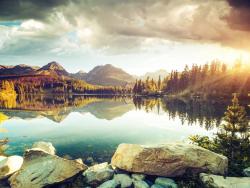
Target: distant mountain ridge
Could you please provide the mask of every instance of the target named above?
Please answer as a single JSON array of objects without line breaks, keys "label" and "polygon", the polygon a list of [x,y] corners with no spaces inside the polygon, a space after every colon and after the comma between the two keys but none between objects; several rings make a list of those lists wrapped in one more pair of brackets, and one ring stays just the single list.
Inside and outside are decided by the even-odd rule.
[{"label": "distant mountain ridge", "polygon": [[160,69],[154,72],[148,72],[142,76],[139,77],[139,79],[145,80],[149,77],[151,79],[158,80],[160,75],[161,79],[163,79],[168,76],[169,76],[169,74],[166,70],[162,69]]},{"label": "distant mountain ridge", "polygon": [[14,75],[31,74],[35,74],[36,72],[39,68],[40,67],[34,66],[27,66],[29,65],[19,64],[21,65],[12,66],[8,66],[0,65],[0,75]]},{"label": "distant mountain ridge", "polygon": [[131,75],[126,72],[125,71],[110,64],[103,65],[94,67],[92,70],[87,73],[83,72],[85,71],[80,71],[76,73],[70,73],[65,70],[60,64],[54,61],[49,63],[42,67],[36,67],[25,65],[8,66],[0,65],[0,76],[9,75],[45,75],[49,76],[58,77],[64,76],[70,78],[72,78],[85,81],[90,84],[98,85],[103,86],[125,86],[134,82],[135,80],[134,76]]},{"label": "distant mountain ridge", "polygon": [[97,66],[95,67],[90,71],[84,75],[83,76],[83,80],[91,84],[97,85],[110,86],[126,86],[126,85],[135,81],[135,79],[134,77],[123,70],[114,66],[110,64],[106,64],[106,65]]}]

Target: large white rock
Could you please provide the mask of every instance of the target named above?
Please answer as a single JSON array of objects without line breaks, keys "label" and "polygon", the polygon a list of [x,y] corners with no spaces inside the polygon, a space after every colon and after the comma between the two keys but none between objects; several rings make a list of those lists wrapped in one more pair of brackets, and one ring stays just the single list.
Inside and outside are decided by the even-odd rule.
[{"label": "large white rock", "polygon": [[55,155],[56,151],[55,147],[51,144],[53,143],[47,142],[39,141],[41,142],[36,142],[32,145],[32,149],[37,150],[41,150],[48,153],[52,155]]},{"label": "large white rock", "polygon": [[20,169],[23,163],[23,157],[19,156],[12,156],[8,157],[0,156],[0,180],[7,178],[14,173]]},{"label": "large white rock", "polygon": [[224,174],[227,170],[228,163],[228,159],[224,156],[215,153],[195,145],[180,143],[170,143],[168,144],[152,146],[147,146],[132,144],[120,144],[112,158],[112,166],[131,172],[141,173],[149,175],[154,175],[170,177],[174,177],[181,176],[186,173],[191,173],[210,172],[216,174]]},{"label": "large white rock", "polygon": [[26,188],[30,187],[35,188],[41,188],[48,185],[54,185],[52,184],[63,182],[79,174],[88,168],[88,167],[73,160],[69,160],[58,157],[58,156],[47,153],[40,150],[35,150],[31,149],[26,151],[24,155],[24,162],[20,170],[9,178],[9,181],[12,188]]},{"label": "large white rock", "polygon": [[87,183],[91,185],[96,185],[104,182],[105,181],[112,179],[113,175],[114,175],[114,171],[108,163],[107,162],[105,163],[98,164],[88,168],[87,170],[83,172],[83,176],[85,177],[86,184]]},{"label": "large white rock", "polygon": [[224,178],[223,176],[214,175],[204,174],[206,173],[201,173],[200,176],[200,178],[204,186],[204,187],[215,188],[250,188],[250,177],[228,177]]}]

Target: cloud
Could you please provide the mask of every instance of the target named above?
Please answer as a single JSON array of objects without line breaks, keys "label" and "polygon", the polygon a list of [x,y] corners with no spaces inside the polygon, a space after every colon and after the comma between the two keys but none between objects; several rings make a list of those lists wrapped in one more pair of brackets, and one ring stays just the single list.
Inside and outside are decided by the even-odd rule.
[{"label": "cloud", "polygon": [[250,50],[249,44],[250,40],[250,26],[249,22],[250,18],[249,3],[245,0],[189,0],[185,1],[181,0],[128,0],[126,1],[120,0],[44,0],[40,1],[36,0],[1,0],[0,7],[0,20],[5,21],[12,21],[21,20],[21,24],[8,29],[8,37],[2,46],[6,46],[5,53],[14,48],[18,51],[18,46],[24,48],[23,44],[18,44],[18,41],[27,44],[26,49],[30,43],[31,50],[36,48],[39,52],[39,46],[45,49],[48,48],[51,53],[56,52],[67,51],[67,46],[69,51],[76,50],[87,47],[111,53],[130,53],[145,49],[146,41],[150,39],[151,44],[156,43],[160,40],[165,41],[176,41],[182,43],[214,43],[236,48]]},{"label": "cloud", "polygon": [[69,3],[69,0],[1,0],[0,5],[0,20],[13,20],[34,19],[42,19],[46,18],[49,13],[50,12],[54,11],[54,9],[67,4]]},{"label": "cloud", "polygon": [[249,23],[250,17],[250,1],[246,0],[227,0],[230,6],[231,6],[231,10],[229,15],[225,17],[231,28],[234,29],[246,31],[250,32],[250,21]]}]

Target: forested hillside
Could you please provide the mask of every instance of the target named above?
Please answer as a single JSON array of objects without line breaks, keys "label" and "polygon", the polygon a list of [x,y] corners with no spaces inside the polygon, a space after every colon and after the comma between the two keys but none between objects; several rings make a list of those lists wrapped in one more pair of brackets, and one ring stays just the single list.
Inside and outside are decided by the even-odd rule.
[{"label": "forested hillside", "polygon": [[174,71],[173,70],[169,78],[165,80],[163,91],[169,94],[188,95],[193,95],[206,97],[207,96],[231,96],[232,93],[238,93],[242,96],[246,97],[250,91],[250,67],[247,65],[242,65],[241,61],[237,61],[233,67],[229,67],[225,64],[218,61],[214,61],[210,64],[206,64],[202,66],[194,65],[190,68],[186,66],[183,72]]},{"label": "forested hillside", "polygon": [[186,65],[183,71],[172,71],[170,75],[166,77],[162,80],[160,76],[158,80],[152,79],[148,77],[145,81],[141,80],[137,80],[134,86],[133,91],[136,95],[156,95],[160,94],[178,96],[190,96],[206,98],[207,97],[231,97],[232,93],[236,93],[240,94],[240,97],[247,97],[250,92],[250,66],[246,64],[242,64],[240,60],[239,60],[231,67],[217,60],[216,60],[208,64],[202,65],[198,65],[194,64],[191,68]]}]

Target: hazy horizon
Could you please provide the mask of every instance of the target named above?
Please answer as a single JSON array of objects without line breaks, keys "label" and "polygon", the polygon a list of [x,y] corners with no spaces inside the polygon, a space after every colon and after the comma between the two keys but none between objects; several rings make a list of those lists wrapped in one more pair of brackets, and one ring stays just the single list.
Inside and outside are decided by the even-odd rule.
[{"label": "hazy horizon", "polygon": [[0,5],[0,65],[13,65],[22,64],[42,66],[52,61],[58,62],[68,71],[73,73],[82,70],[87,72],[97,65],[111,64],[122,69],[131,74],[138,75],[163,69],[170,71],[174,69],[182,70],[186,64],[204,64],[213,60],[218,59],[228,64],[232,64],[237,59],[241,58],[243,62],[250,63],[250,27],[249,23],[250,15],[250,3],[246,1],[220,0],[203,1],[191,0],[187,1],[173,0],[166,1],[162,0],[153,1],[143,0],[127,2],[110,0],[103,1],[95,0],[91,1],[67,0],[41,1],[25,0],[1,0]]}]

